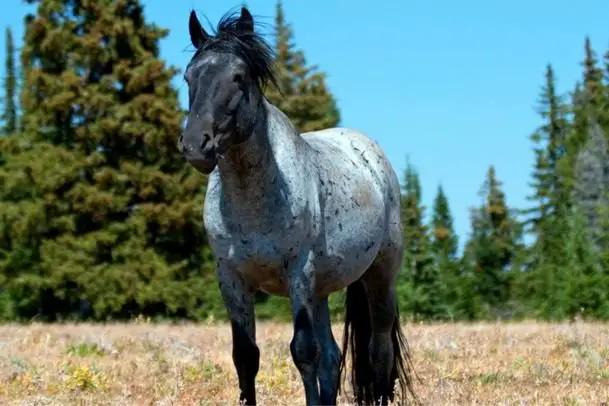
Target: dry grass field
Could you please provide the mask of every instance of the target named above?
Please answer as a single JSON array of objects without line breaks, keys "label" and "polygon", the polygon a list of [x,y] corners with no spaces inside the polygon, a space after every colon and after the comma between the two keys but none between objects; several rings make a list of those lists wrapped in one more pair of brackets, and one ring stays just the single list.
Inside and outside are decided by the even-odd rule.
[{"label": "dry grass field", "polygon": [[[196,325],[174,326],[136,322],[129,324],[91,325],[12,325],[0,327],[0,405],[197,405],[237,404],[237,382],[231,359],[230,328],[224,325]],[[468,324],[407,325],[406,329],[420,381],[416,387],[423,404],[430,405],[602,405],[609,402],[609,325],[584,323],[544,324],[530,322],[514,324]],[[258,339],[262,354],[257,386],[259,405],[303,405],[301,381],[289,355],[288,345],[292,331],[290,326],[259,322]],[[335,337],[341,338],[342,326],[335,322]],[[341,397],[340,404],[349,404],[349,397]]]}]

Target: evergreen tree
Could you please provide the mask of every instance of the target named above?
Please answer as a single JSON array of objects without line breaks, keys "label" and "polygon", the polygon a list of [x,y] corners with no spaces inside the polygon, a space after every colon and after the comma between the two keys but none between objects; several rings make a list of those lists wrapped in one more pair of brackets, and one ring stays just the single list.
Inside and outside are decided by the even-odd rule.
[{"label": "evergreen tree", "polygon": [[37,15],[28,15],[21,59],[25,77],[21,93],[24,116],[24,139],[7,158],[0,178],[2,182],[0,239],[3,243],[0,253],[0,273],[8,280],[7,287],[19,316],[51,319],[77,312],[96,318],[127,317],[137,313],[195,318],[202,316],[202,300],[209,299],[208,308],[213,308],[217,296],[209,254],[204,245],[201,222],[202,195],[200,191],[204,180],[181,159],[176,149],[176,140],[181,128],[182,112],[178,105],[177,91],[169,83],[178,70],[166,66],[159,58],[159,40],[167,35],[167,31],[145,21],[143,8],[138,0],[84,2],[65,0],[29,0],[38,5]]},{"label": "evergreen tree", "polygon": [[548,223],[554,228],[550,238],[544,238],[544,244],[536,244],[534,253],[539,259],[534,268],[523,274],[519,288],[520,292],[519,299],[527,305],[528,314],[548,320],[560,320],[580,314],[586,317],[596,317],[605,318],[609,316],[609,303],[607,295],[608,281],[602,269],[598,251],[593,248],[589,234],[586,229],[585,216],[575,205],[569,210],[563,208],[561,213],[548,219]]},{"label": "evergreen tree", "polygon": [[[533,174],[535,193],[532,198],[538,204],[532,209],[535,241],[528,252],[528,271],[520,274],[516,284],[516,296],[526,307],[525,312],[538,317],[556,320],[571,316],[585,308],[585,313],[598,315],[606,311],[601,303],[605,300],[595,293],[605,283],[602,274],[593,270],[602,268],[603,261],[602,250],[594,250],[594,245],[603,244],[602,240],[609,236],[604,231],[608,224],[603,224],[603,217],[598,213],[599,207],[606,206],[606,185],[609,180],[609,167],[606,168],[607,142],[601,125],[605,120],[604,104],[606,99],[601,70],[588,37],[585,41],[585,58],[582,64],[584,70],[582,83],[576,83],[569,107],[556,95],[551,66],[546,73],[546,84],[542,93],[540,112],[545,122],[532,138],[537,141],[536,156],[536,166]],[[567,108],[572,113],[573,121],[568,121]],[[591,297],[583,299],[586,294]]]},{"label": "evergreen tree", "polygon": [[438,317],[450,319],[460,318],[464,317],[461,313],[459,307],[462,305],[460,300],[461,288],[460,281],[462,283],[457,255],[458,244],[458,240],[454,231],[452,215],[450,211],[449,203],[442,186],[438,186],[437,192],[433,202],[431,224],[431,243],[430,248],[434,259],[434,263],[437,280],[437,289],[436,293],[439,297],[440,301],[440,308]]},{"label": "evergreen tree", "polygon": [[421,187],[418,172],[408,160],[404,173],[404,182],[402,186],[402,219],[404,230],[404,271],[399,283],[398,292],[399,300],[415,317],[428,318],[436,317],[439,312],[441,298],[436,288],[438,284],[437,269],[433,266],[428,229],[424,222],[424,207],[421,202]]},{"label": "evergreen tree", "polygon": [[[591,42],[588,36],[586,36],[584,45],[585,53],[585,57],[581,64],[584,69],[583,78],[583,82],[586,93],[587,103],[596,116],[605,105],[604,88],[602,80],[603,78],[603,72],[601,68],[599,68],[599,61],[592,47]],[[606,124],[604,120],[601,124]]]},{"label": "evergreen tree", "polygon": [[571,95],[570,109],[572,116],[571,130],[568,137],[568,147],[567,158],[570,164],[569,167],[571,171],[569,174],[572,183],[572,174],[574,163],[574,157],[586,142],[587,135],[587,131],[589,127],[588,119],[595,116],[590,114],[591,111],[588,107],[587,96],[587,92],[584,86],[578,80]]},{"label": "evergreen tree", "polygon": [[609,116],[607,106],[608,99],[606,93],[607,89],[603,82],[603,73],[598,60],[588,37],[586,37],[584,46],[585,56],[581,64],[583,68],[583,81],[576,83],[575,89],[572,95],[571,110],[573,117],[573,122],[568,139],[568,169],[570,186],[573,186],[576,157],[588,140],[589,130],[593,122],[599,124],[602,130],[606,133],[605,136],[609,135]]},{"label": "evergreen tree", "polygon": [[565,159],[567,155],[567,140],[569,125],[567,114],[567,106],[556,92],[556,80],[552,66],[548,65],[546,69],[545,82],[541,92],[538,111],[545,123],[529,137],[534,142],[535,164],[532,177],[534,181],[531,185],[534,191],[533,195],[528,198],[535,202],[535,206],[526,212],[531,215],[527,222],[533,226],[533,232],[538,234],[541,226],[541,220],[547,218],[558,210],[559,206],[568,202],[568,187],[565,180]]},{"label": "evergreen tree", "polygon": [[[598,243],[604,234],[609,232],[602,227],[601,211],[609,205],[609,149],[607,139],[599,124],[590,118],[586,143],[576,156],[574,178],[573,199],[584,218],[584,224],[592,241]],[[603,249],[608,247],[599,248]]]},{"label": "evergreen tree", "polygon": [[4,83],[3,112],[2,116],[3,126],[3,132],[6,134],[11,134],[17,130],[17,117],[16,94],[17,86],[16,82],[15,61],[15,49],[13,40],[12,31],[7,26],[5,35],[6,47],[6,57]]},{"label": "evergreen tree", "polygon": [[471,215],[472,227],[472,234],[466,246],[467,255],[471,262],[469,266],[473,267],[477,276],[476,289],[482,301],[491,313],[508,311],[507,306],[510,296],[510,286],[515,264],[514,260],[521,247],[521,231],[518,223],[506,203],[505,196],[501,189],[501,183],[497,178],[494,168],[492,165],[487,173],[485,182],[481,191],[484,202],[481,206],[473,210]]},{"label": "evergreen tree", "polygon": [[437,255],[442,255],[451,260],[455,260],[457,255],[458,241],[457,237],[454,231],[453,220],[448,201],[442,186],[438,186],[437,193],[433,204],[431,228],[432,226],[432,241],[431,245],[433,252]]},{"label": "evergreen tree", "polygon": [[566,267],[567,278],[565,278],[570,285],[567,289],[569,296],[568,315],[573,317],[576,313],[588,318],[609,318],[609,287],[607,275],[603,273],[599,253],[595,248],[589,232],[589,228],[584,213],[579,207],[575,207],[572,213],[567,218],[569,227],[565,243],[566,259]]},{"label": "evergreen tree", "polygon": [[318,70],[316,65],[308,66],[303,51],[295,49],[293,29],[285,20],[282,2],[278,0],[276,5],[275,28],[275,38],[276,70],[281,93],[270,87],[266,92],[267,99],[285,113],[293,123],[298,131],[302,133],[337,126],[340,122],[340,114],[334,97],[329,90],[326,83],[326,75]]},{"label": "evergreen tree", "polygon": [[568,316],[572,297],[569,271],[566,266],[567,251],[566,246],[566,240],[570,232],[570,226],[566,207],[560,206],[559,211],[543,219],[543,227],[540,227],[536,242],[529,251],[529,269],[521,274],[515,284],[515,296],[525,308],[523,313],[551,320],[560,320]]},{"label": "evergreen tree", "polygon": [[[525,212],[531,216],[525,221],[525,225],[529,225],[535,238],[534,242],[528,251],[528,272],[521,274],[513,282],[513,296],[523,304],[522,312],[533,311],[539,316],[548,317],[564,317],[564,284],[565,279],[561,274],[563,269],[559,259],[564,257],[564,237],[567,225],[563,218],[571,205],[571,195],[569,191],[572,187],[571,160],[570,131],[573,131],[568,120],[568,106],[556,90],[556,78],[552,66],[548,64],[545,75],[545,82],[540,94],[538,111],[544,123],[535,131],[531,138],[534,143],[535,163],[532,176],[533,195],[528,198],[536,204]],[[577,92],[573,97],[579,97]]]}]

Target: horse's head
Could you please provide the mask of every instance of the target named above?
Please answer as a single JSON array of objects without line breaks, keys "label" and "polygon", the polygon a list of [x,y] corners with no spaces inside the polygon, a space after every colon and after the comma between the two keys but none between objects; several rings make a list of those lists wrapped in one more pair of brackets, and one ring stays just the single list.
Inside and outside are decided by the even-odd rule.
[{"label": "horse's head", "polygon": [[224,153],[232,146],[244,142],[253,133],[263,98],[263,87],[269,81],[276,83],[272,68],[273,64],[272,51],[268,45],[254,30],[254,19],[245,6],[238,15],[226,15],[219,22],[216,35],[212,36],[207,33],[200,23],[194,11],[190,13],[189,26],[190,40],[197,50],[187,66],[184,77],[189,90],[189,112],[186,126],[179,138],[178,147],[189,163],[202,173],[208,174],[216,167],[218,154]]}]

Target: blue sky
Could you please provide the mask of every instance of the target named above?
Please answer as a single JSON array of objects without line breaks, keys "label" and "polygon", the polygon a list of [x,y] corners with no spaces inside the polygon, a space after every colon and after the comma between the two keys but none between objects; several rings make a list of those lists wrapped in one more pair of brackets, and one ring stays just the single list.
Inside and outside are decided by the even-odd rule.
[{"label": "blue sky", "polygon": [[[430,205],[438,185],[442,184],[448,196],[455,219],[455,227],[462,243],[469,232],[469,207],[480,202],[478,192],[488,166],[492,164],[503,183],[509,206],[525,207],[533,157],[528,136],[540,123],[535,108],[546,64],[554,64],[560,92],[569,91],[580,77],[584,38],[588,34],[599,57],[609,48],[606,0],[514,0],[507,2],[437,0],[433,1],[389,0],[378,2],[335,0],[284,0],[285,17],[294,28],[296,45],[304,50],[308,61],[327,73],[329,86],[338,99],[343,126],[360,129],[378,141],[385,150],[401,179],[407,155],[420,173],[425,205]],[[224,12],[242,3],[238,1],[144,0],[148,19],[172,31],[162,43],[162,56],[171,64],[183,69],[191,55],[187,25],[189,11],[193,8],[214,24]],[[21,42],[23,15],[33,7],[12,1],[0,13],[0,27],[11,26],[19,46]],[[273,24],[275,0],[248,0],[247,4],[253,14],[266,23]],[[186,89],[179,75],[175,80],[182,103],[186,102]],[[4,38],[0,37],[0,60],[4,60]]]}]

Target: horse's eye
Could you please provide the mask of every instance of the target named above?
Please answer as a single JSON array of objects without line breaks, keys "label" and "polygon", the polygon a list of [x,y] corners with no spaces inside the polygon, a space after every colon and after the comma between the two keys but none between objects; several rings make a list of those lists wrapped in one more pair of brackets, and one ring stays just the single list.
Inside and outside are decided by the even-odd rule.
[{"label": "horse's eye", "polygon": [[232,115],[230,114],[234,114],[238,107],[242,97],[243,93],[239,91],[232,96],[227,105],[227,114]]},{"label": "horse's eye", "polygon": [[241,83],[243,79],[243,76],[240,74],[235,74],[235,75],[233,79],[234,82],[237,83]]}]

